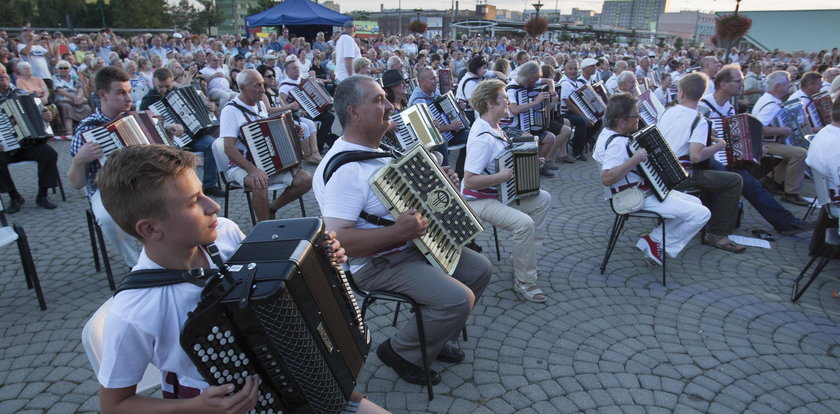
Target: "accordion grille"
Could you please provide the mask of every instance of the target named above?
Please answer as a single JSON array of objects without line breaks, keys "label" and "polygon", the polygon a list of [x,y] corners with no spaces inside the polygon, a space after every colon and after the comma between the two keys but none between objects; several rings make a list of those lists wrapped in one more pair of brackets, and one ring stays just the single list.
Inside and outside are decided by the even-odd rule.
[{"label": "accordion grille", "polygon": [[266,334],[288,367],[290,373],[309,403],[315,413],[338,413],[344,408],[345,399],[341,389],[337,386],[329,367],[289,292],[288,289],[282,289],[280,294],[273,300],[253,304],[254,311]]}]

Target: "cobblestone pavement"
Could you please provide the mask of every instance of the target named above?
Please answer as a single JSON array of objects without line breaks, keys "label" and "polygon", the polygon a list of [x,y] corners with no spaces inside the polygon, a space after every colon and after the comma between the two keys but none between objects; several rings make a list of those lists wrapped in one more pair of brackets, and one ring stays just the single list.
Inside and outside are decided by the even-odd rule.
[{"label": "cobblestone pavement", "polygon": [[[704,246],[695,238],[679,258],[668,261],[668,287],[660,285],[660,271],[646,267],[634,243],[654,225],[648,220],[630,220],[620,239],[604,276],[598,270],[613,216],[603,199],[593,161],[562,166],[557,177],[542,181],[554,198],[545,250],[539,257],[543,275],[539,282],[550,297],[546,305],[520,301],[510,288],[512,273],[508,236],[501,231],[502,260],[496,263],[491,231],[485,231],[479,241],[496,265],[494,278],[468,322],[469,341],[460,344],[467,354],[466,362],[457,365],[433,363],[444,379],[429,402],[424,389],[401,381],[371,353],[361,375],[358,391],[395,412],[510,413],[598,412],[655,413],[679,412],[832,413],[840,412],[840,300],[831,297],[840,287],[838,262],[831,263],[797,305],[789,302],[791,283],[806,262],[810,233],[779,239],[770,250],[752,248],[738,256]],[[49,309],[40,312],[33,291],[27,290],[16,249],[11,245],[2,250],[0,299],[0,413],[65,413],[98,411],[98,387],[80,342],[81,327],[110,294],[104,273],[95,271],[85,221],[85,198],[66,183],[68,201],[52,196],[59,209],[48,211],[35,206],[35,166],[11,166],[12,173],[27,203],[11,220],[22,224],[27,232]],[[376,304],[370,310],[368,324],[372,327],[374,348],[393,333],[390,305]],[[251,228],[241,192],[233,195],[232,217],[246,232]],[[770,228],[748,204],[739,233],[747,235],[752,228]],[[53,142],[60,155],[60,169],[63,176],[69,167],[68,142]],[[111,260],[118,275],[124,274],[126,267],[111,248]],[[313,195],[304,197],[310,216],[318,211]],[[281,212],[285,218],[300,214],[294,204]],[[791,207],[800,217],[805,208]]]}]

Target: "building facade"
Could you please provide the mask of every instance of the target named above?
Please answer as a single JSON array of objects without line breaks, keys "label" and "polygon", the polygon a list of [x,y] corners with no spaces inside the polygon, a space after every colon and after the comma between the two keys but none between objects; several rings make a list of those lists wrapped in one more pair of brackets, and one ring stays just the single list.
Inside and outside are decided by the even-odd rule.
[{"label": "building facade", "polygon": [[635,30],[656,31],[659,15],[665,12],[668,7],[669,0],[605,0],[603,6],[600,21],[601,25]]},{"label": "building facade", "polygon": [[658,31],[675,35],[695,44],[709,46],[711,43],[711,39],[715,34],[715,15],[710,13],[705,13],[698,11],[681,11],[672,13],[664,13],[660,14],[658,22]]},{"label": "building facade", "polygon": [[224,18],[223,22],[219,25],[218,30],[219,34],[228,34],[245,33],[244,27],[245,19],[248,15],[248,10],[249,6],[257,6],[257,0],[215,0],[216,7],[223,14]]}]

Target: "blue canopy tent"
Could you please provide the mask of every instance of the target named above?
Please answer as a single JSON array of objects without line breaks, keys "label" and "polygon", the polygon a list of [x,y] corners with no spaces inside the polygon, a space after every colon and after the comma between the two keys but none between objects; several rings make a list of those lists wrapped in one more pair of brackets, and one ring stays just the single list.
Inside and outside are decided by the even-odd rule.
[{"label": "blue canopy tent", "polygon": [[[352,19],[351,17],[337,12],[308,0],[285,0],[284,2],[264,11],[245,18],[246,33],[250,33],[247,29],[260,26],[320,26],[329,28],[333,26],[341,26],[347,21]],[[317,30],[325,30],[322,28]]]}]

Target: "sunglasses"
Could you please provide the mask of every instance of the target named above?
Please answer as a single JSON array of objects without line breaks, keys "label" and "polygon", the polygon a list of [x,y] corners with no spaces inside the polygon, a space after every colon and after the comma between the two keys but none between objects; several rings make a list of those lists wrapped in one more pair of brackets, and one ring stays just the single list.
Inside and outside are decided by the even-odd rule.
[{"label": "sunglasses", "polygon": [[275,75],[267,75],[263,76],[264,78],[269,79],[275,78]]}]

